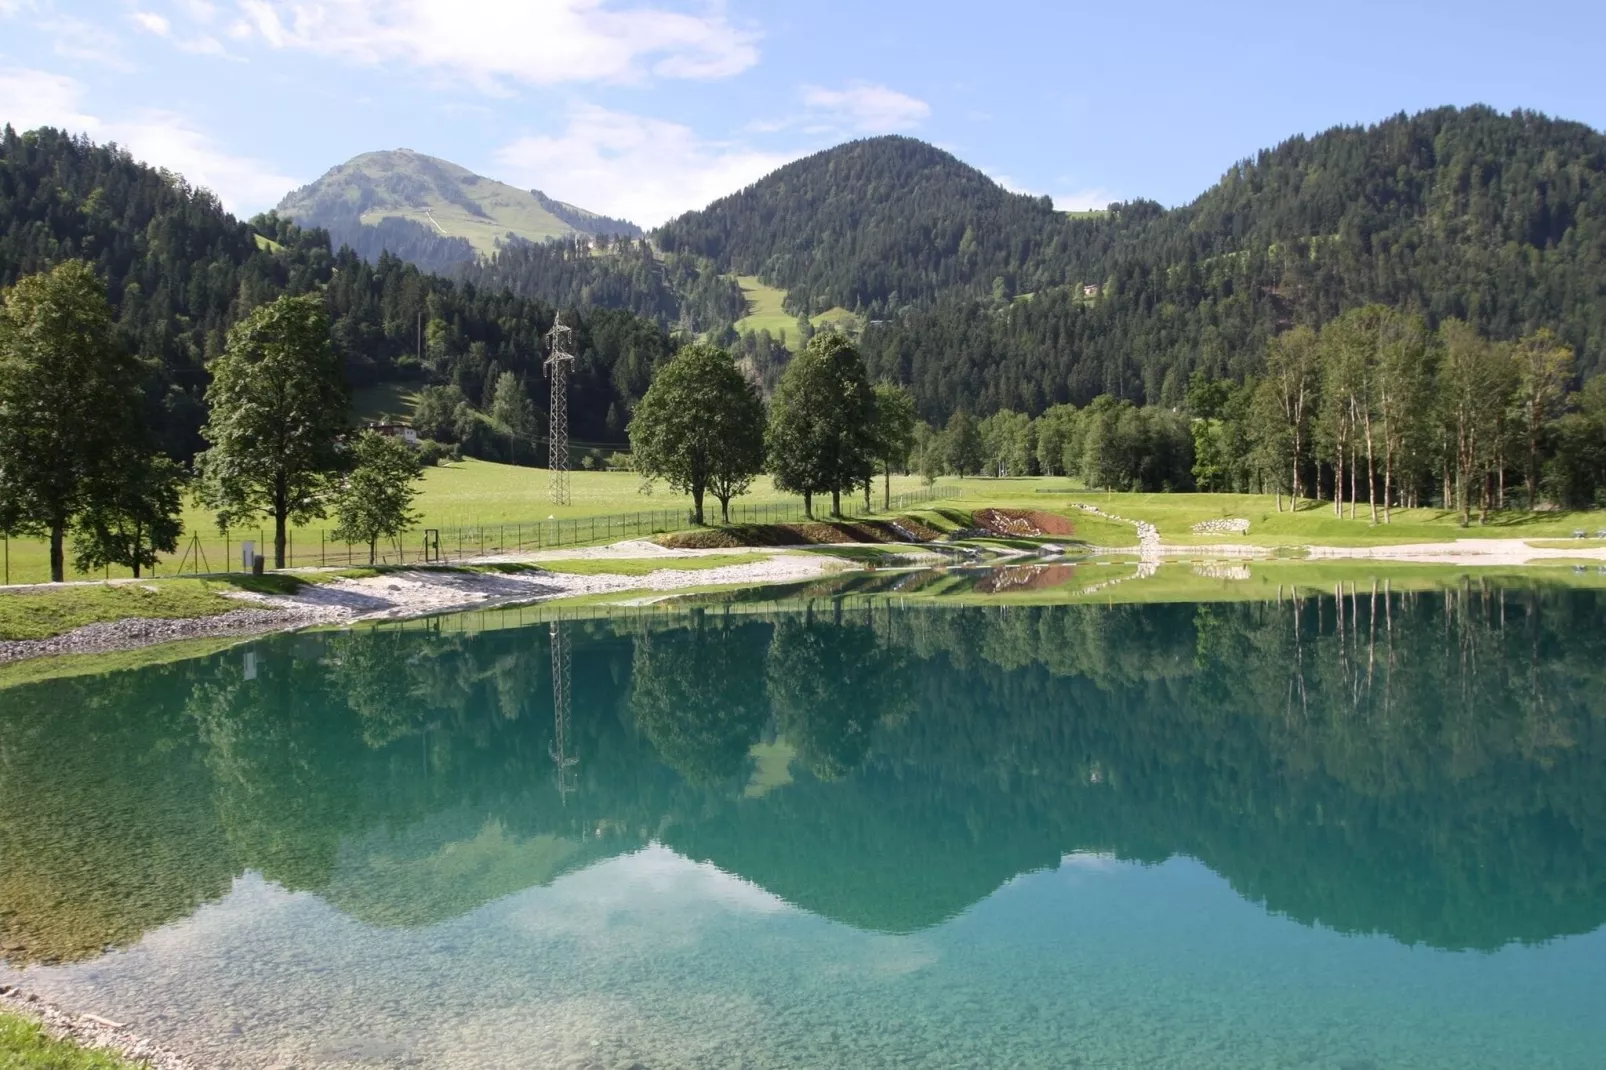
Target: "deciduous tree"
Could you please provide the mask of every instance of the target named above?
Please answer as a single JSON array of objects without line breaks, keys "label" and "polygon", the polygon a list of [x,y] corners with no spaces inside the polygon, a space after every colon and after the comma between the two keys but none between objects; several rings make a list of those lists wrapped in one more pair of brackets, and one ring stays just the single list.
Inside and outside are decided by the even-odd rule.
[{"label": "deciduous tree", "polygon": [[755,385],[742,374],[727,351],[701,342],[681,349],[660,371],[637,407],[629,427],[634,469],[647,477],[664,479],[675,489],[692,496],[695,523],[704,523],[704,494],[711,491],[721,503],[723,521],[729,522],[729,500],[745,491],[764,463],[764,407]]},{"label": "deciduous tree", "polygon": [[884,477],[884,509],[890,509],[890,475],[893,469],[906,467],[915,442],[915,428],[918,420],[912,396],[899,385],[884,382],[875,386],[875,442]]},{"label": "deciduous tree", "polygon": [[504,372],[499,375],[495,386],[491,410],[491,418],[502,427],[509,437],[509,463],[517,464],[517,443],[521,440],[528,441],[536,435],[538,427],[535,410],[525,389],[512,372]]},{"label": "deciduous tree", "polygon": [[51,580],[61,583],[65,572],[65,537],[77,516],[108,505],[105,494],[136,473],[116,471],[115,464],[128,455],[122,445],[140,438],[139,364],[114,341],[112,315],[103,287],[89,264],[76,260],[64,262],[48,272],[24,278],[0,297],[0,530],[48,538]]},{"label": "deciduous tree", "polygon": [[366,430],[357,437],[351,451],[351,465],[335,496],[336,539],[348,543],[366,544],[369,549],[369,565],[376,564],[379,539],[398,537],[418,520],[411,507],[417,493],[421,471],[415,452],[404,441]]},{"label": "deciduous tree", "polygon": [[330,485],[342,463],[337,441],[348,425],[348,400],[340,363],[330,343],[329,320],[320,294],[281,298],[258,308],[230,331],[227,349],[210,367],[213,379],[206,396],[212,414],[202,434],[211,446],[198,460],[204,501],[216,511],[221,528],[265,513],[274,520],[274,568],[284,568],[288,522],[323,517]]},{"label": "deciduous tree", "polygon": [[112,564],[130,568],[135,579],[157,563],[158,554],[175,552],[183,527],[180,517],[186,472],[168,457],[141,446],[137,439],[129,443],[115,467],[90,496],[74,527],[75,568],[86,573]]},{"label": "deciduous tree", "polygon": [[868,478],[876,455],[875,428],[875,398],[858,351],[844,335],[834,332],[818,334],[785,370],[773,400],[765,442],[771,471],[778,487],[804,496],[806,513],[811,517],[814,494],[828,492],[832,495],[832,515],[841,515],[841,493]]},{"label": "deciduous tree", "polygon": [[1540,472],[1540,453],[1547,425],[1557,415],[1573,375],[1573,350],[1560,341],[1550,329],[1544,328],[1520,340],[1514,350],[1518,379],[1516,406],[1525,448],[1525,476],[1528,510],[1535,507]]}]

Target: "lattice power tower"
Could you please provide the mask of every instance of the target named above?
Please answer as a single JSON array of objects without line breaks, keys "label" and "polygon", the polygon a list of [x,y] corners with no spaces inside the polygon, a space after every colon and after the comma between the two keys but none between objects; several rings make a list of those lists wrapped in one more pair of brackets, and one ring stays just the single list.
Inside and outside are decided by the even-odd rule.
[{"label": "lattice power tower", "polygon": [[571,656],[567,637],[559,623],[553,621],[550,625],[554,719],[554,735],[550,751],[554,763],[557,788],[565,806],[569,794],[576,789],[575,766],[579,759],[570,753],[571,683]]},{"label": "lattice power tower", "polygon": [[551,382],[549,449],[549,474],[551,503],[555,505],[566,505],[570,503],[570,489],[567,404],[567,379],[569,367],[574,362],[574,355],[566,350],[571,329],[563,324],[558,316],[549,335],[550,354],[545,363],[545,370]]}]

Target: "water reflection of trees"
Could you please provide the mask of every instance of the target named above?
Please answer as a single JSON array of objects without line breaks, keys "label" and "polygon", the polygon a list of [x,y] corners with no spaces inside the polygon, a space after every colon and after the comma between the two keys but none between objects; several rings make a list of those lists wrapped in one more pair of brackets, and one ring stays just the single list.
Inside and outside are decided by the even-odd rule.
[{"label": "water reflection of trees", "polygon": [[[1153,862],[1181,852],[1202,859],[1247,897],[1301,921],[1450,947],[1489,947],[1592,929],[1606,920],[1606,705],[1599,597],[1581,592],[1495,594],[1472,588],[1429,595],[1361,591],[1278,603],[900,611],[884,601],[807,613],[713,612],[573,627],[575,791],[565,805],[550,776],[552,717],[548,637],[544,628],[448,637],[410,631],[288,637],[260,642],[252,680],[237,653],[145,671],[32,685],[0,692],[0,923],[11,957],[80,957],[188,912],[248,868],[380,924],[424,924],[654,839],[733,871],[800,905],[861,927],[903,931],[930,925],[980,899],[1003,881],[1082,849]],[[795,752],[790,784],[749,792],[753,744],[771,739]]]}]

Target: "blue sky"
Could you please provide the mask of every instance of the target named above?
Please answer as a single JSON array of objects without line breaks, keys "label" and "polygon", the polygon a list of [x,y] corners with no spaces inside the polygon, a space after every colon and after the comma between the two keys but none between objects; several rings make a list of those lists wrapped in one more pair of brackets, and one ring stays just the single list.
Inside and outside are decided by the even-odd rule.
[{"label": "blue sky", "polygon": [[233,211],[252,214],[360,151],[406,146],[648,227],[739,188],[786,161],[853,137],[893,132],[921,137],[952,151],[1014,189],[1053,196],[1062,209],[1142,196],[1177,205],[1199,194],[1236,160],[1290,136],[1448,103],[1530,108],[1606,128],[1606,78],[1601,78],[1606,3],[1577,0],[1530,6],[1487,2],[1171,3],[1085,7],[1068,3],[798,0],[145,0],[0,0],[0,119],[24,128],[49,123],[125,144],[138,156],[215,190]]}]

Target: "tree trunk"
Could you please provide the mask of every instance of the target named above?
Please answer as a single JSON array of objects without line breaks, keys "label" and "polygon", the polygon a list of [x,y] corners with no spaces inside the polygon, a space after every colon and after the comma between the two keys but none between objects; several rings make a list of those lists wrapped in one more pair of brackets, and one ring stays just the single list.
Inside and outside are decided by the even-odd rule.
[{"label": "tree trunk", "polygon": [[1341,440],[1335,452],[1333,493],[1335,516],[1342,518],[1343,514],[1344,458],[1344,447]]},{"label": "tree trunk", "polygon": [[884,510],[890,511],[890,463],[884,468]]},{"label": "tree trunk", "polygon": [[1528,460],[1526,472],[1527,510],[1531,512],[1535,509],[1538,472],[1538,441],[1537,432],[1530,424],[1530,434]]},{"label": "tree trunk", "polygon": [[275,524],[275,562],[273,567],[277,570],[285,568],[285,555],[287,535],[288,491],[284,477],[281,473],[275,479],[273,499],[273,512]]},{"label": "tree trunk", "polygon": [[1368,483],[1368,492],[1371,523],[1375,526],[1377,522],[1376,479],[1374,453],[1374,440],[1370,416],[1369,413],[1365,420],[1365,429]]},{"label": "tree trunk", "polygon": [[705,488],[701,485],[695,485],[693,489],[693,521],[695,525],[700,526],[704,525],[704,500]]},{"label": "tree trunk", "polygon": [[838,486],[832,486],[832,498],[831,517],[841,517],[841,488]]},{"label": "tree trunk", "polygon": [[730,496],[719,496],[722,514],[722,523],[728,525],[730,521],[729,506]]},{"label": "tree trunk", "polygon": [[378,535],[370,536],[369,543],[369,565],[374,566],[377,562],[377,547]]},{"label": "tree trunk", "polygon": [[281,508],[275,510],[275,560],[274,569],[279,570],[285,568],[285,559],[287,536],[287,520],[286,511]]},{"label": "tree trunk", "polygon": [[1393,466],[1393,447],[1386,442],[1384,464],[1384,477],[1383,492],[1384,520],[1385,524],[1391,523],[1392,472]]},{"label": "tree trunk", "polygon": [[1294,434],[1291,464],[1291,511],[1297,513],[1300,487],[1299,470],[1300,438],[1297,427]]},{"label": "tree trunk", "polygon": [[50,533],[50,564],[51,582],[56,583],[64,582],[64,539],[66,527],[66,519],[58,519],[52,523]]},{"label": "tree trunk", "polygon": [[814,519],[812,508],[812,498],[813,496],[811,491],[806,491],[803,493],[804,503],[804,508],[805,516],[810,520]]}]

